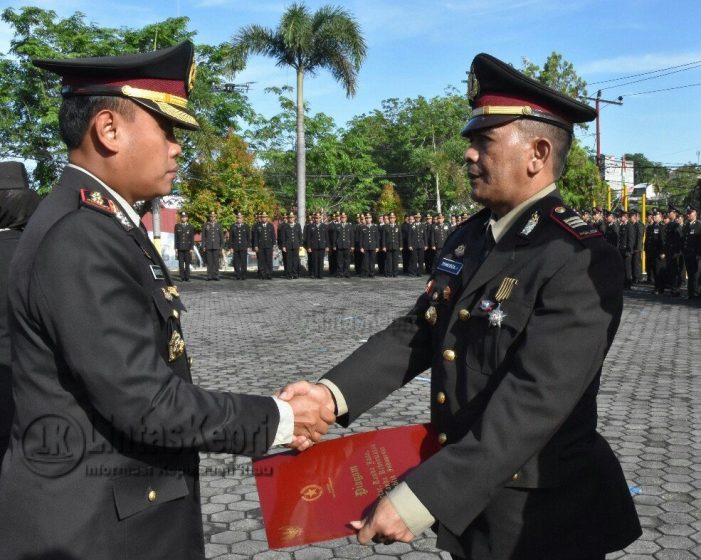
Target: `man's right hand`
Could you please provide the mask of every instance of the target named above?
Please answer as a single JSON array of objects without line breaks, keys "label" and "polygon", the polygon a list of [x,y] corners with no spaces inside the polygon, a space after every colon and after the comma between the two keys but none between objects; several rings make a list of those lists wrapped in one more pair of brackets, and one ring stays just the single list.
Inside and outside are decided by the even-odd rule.
[{"label": "man's right hand", "polygon": [[328,432],[329,426],[335,422],[335,404],[328,388],[322,385],[314,384],[304,381],[298,381],[283,388],[278,396],[282,400],[286,401],[291,405],[294,415],[294,436],[303,436],[314,442],[320,441],[321,437]]}]

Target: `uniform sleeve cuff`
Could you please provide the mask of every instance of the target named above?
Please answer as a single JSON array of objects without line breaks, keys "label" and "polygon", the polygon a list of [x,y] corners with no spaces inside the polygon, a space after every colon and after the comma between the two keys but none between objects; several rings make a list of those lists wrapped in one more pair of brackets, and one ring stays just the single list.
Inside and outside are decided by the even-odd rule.
[{"label": "uniform sleeve cuff", "polygon": [[293,440],[294,430],[294,414],[291,405],[287,402],[276,397],[272,397],[279,410],[279,422],[275,438],[273,442],[273,446],[277,446],[289,444]]},{"label": "uniform sleeve cuff", "polygon": [[327,387],[331,392],[335,400],[337,409],[336,414],[337,417],[343,416],[348,413],[348,407],[345,399],[342,393],[338,387],[331,381],[327,379],[320,379],[317,383],[321,384]]},{"label": "uniform sleeve cuff", "polygon": [[435,523],[435,519],[429,511],[420,501],[406,483],[402,482],[389,493],[387,497],[394,507],[398,514],[415,537],[420,535]]}]

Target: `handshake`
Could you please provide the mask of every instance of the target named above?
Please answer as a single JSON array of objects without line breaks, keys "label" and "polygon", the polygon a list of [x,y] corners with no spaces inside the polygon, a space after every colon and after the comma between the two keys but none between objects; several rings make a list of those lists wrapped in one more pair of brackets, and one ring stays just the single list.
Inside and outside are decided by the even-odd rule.
[{"label": "handshake", "polygon": [[286,446],[300,451],[304,451],[320,440],[322,436],[328,432],[329,426],[335,422],[336,418],[335,412],[336,408],[335,401],[329,388],[322,384],[315,384],[305,381],[299,381],[283,387],[275,396],[291,405],[294,416],[294,434],[291,442]]}]

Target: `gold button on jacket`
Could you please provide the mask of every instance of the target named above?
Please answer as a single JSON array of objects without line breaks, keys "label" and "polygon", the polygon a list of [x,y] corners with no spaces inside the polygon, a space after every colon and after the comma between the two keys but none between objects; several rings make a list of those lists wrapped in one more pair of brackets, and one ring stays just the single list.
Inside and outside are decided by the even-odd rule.
[{"label": "gold button on jacket", "polygon": [[451,349],[448,349],[444,350],[443,355],[444,360],[449,361],[454,361],[456,356],[455,352]]},{"label": "gold button on jacket", "polygon": [[440,433],[438,436],[438,442],[440,445],[444,445],[447,441],[447,435],[444,433]]},{"label": "gold button on jacket", "polygon": [[470,317],[470,313],[469,310],[465,309],[460,309],[458,313],[459,319],[463,321],[467,321]]},{"label": "gold button on jacket", "polygon": [[157,498],[157,494],[155,490],[150,490],[148,493],[147,498],[149,502],[155,502]]},{"label": "gold button on jacket", "polygon": [[439,404],[444,404],[446,401],[446,394],[443,392],[438,392],[436,396],[436,402]]}]

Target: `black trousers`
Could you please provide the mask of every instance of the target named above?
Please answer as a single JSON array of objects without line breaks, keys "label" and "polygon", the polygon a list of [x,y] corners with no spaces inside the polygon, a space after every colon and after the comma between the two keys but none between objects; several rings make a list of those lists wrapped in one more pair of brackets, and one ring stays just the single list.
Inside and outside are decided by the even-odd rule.
[{"label": "black trousers", "polygon": [[273,265],[273,247],[269,248],[260,248],[258,253],[259,257],[260,275],[264,278],[271,278],[272,271]]},{"label": "black trousers", "polygon": [[403,274],[406,275],[410,274],[409,266],[409,262],[411,257],[411,251],[407,248],[403,248],[401,252],[402,254],[402,266]]},{"label": "black trousers", "polygon": [[632,279],[633,283],[640,283],[642,280],[642,255],[640,251],[635,251],[632,255]]},{"label": "black trousers", "polygon": [[654,269],[655,281],[655,287],[657,292],[662,293],[666,287],[667,281],[667,259],[656,255],[655,258],[655,265]]},{"label": "black trousers", "polygon": [[324,261],[325,249],[313,249],[309,255],[310,263],[310,276],[314,278],[322,278],[323,271],[324,267]]},{"label": "black trousers", "polygon": [[688,281],[687,286],[689,298],[698,298],[701,294],[699,291],[699,266],[701,258],[695,255],[685,255],[685,262]]},{"label": "black trousers", "polygon": [[329,267],[329,272],[331,275],[335,275],[337,271],[338,267],[337,255],[337,251],[334,247],[334,249],[329,249],[328,255]]},{"label": "black trousers", "polygon": [[362,269],[362,277],[374,277],[375,273],[376,259],[377,253],[375,249],[366,249],[363,254]]},{"label": "black trousers", "polygon": [[632,284],[633,279],[632,268],[632,254],[628,252],[621,251],[621,255],[623,259],[624,263],[624,288],[630,288]]},{"label": "black trousers", "polygon": [[431,274],[433,269],[433,263],[435,258],[436,250],[432,249],[433,248],[429,248],[425,250],[424,260],[425,266],[425,271],[427,274]]},{"label": "black trousers", "polygon": [[234,250],[233,258],[233,262],[235,273],[235,277],[238,279],[245,279],[247,275],[248,257],[248,252],[246,248],[241,250]]},{"label": "black trousers", "polygon": [[336,253],[337,257],[337,276],[350,277],[350,257],[351,253],[350,249],[337,249]]},{"label": "black trousers", "polygon": [[190,278],[191,252],[190,250],[178,250],[178,254],[179,268],[180,279],[187,282]]},{"label": "black trousers", "polygon": [[354,266],[356,275],[362,275],[362,270],[363,254],[357,245],[354,252]]},{"label": "black trousers", "polygon": [[398,274],[399,264],[399,249],[387,249],[385,256],[385,276],[395,276]]},{"label": "black trousers", "polygon": [[645,260],[647,280],[647,284],[655,284],[655,264],[656,256],[653,252],[649,251],[645,251]]},{"label": "black trousers", "polygon": [[385,262],[386,260],[386,254],[384,251],[380,250],[377,254],[377,258],[378,270],[380,274],[386,274]]},{"label": "black trousers", "polygon": [[207,279],[211,280],[219,278],[219,257],[220,249],[209,249],[204,253],[206,254],[207,268]]},{"label": "black trousers", "polygon": [[300,264],[299,252],[299,248],[287,247],[283,254],[283,260],[285,264],[286,275],[291,278],[296,278],[299,276]]},{"label": "black trousers", "polygon": [[681,287],[681,272],[683,263],[681,255],[677,254],[678,255],[667,255],[667,282],[673,293],[678,293]]},{"label": "black trousers", "polygon": [[424,270],[423,268],[425,264],[425,249],[422,247],[415,247],[413,253],[413,257],[416,261],[416,274],[418,275],[422,274]]}]

